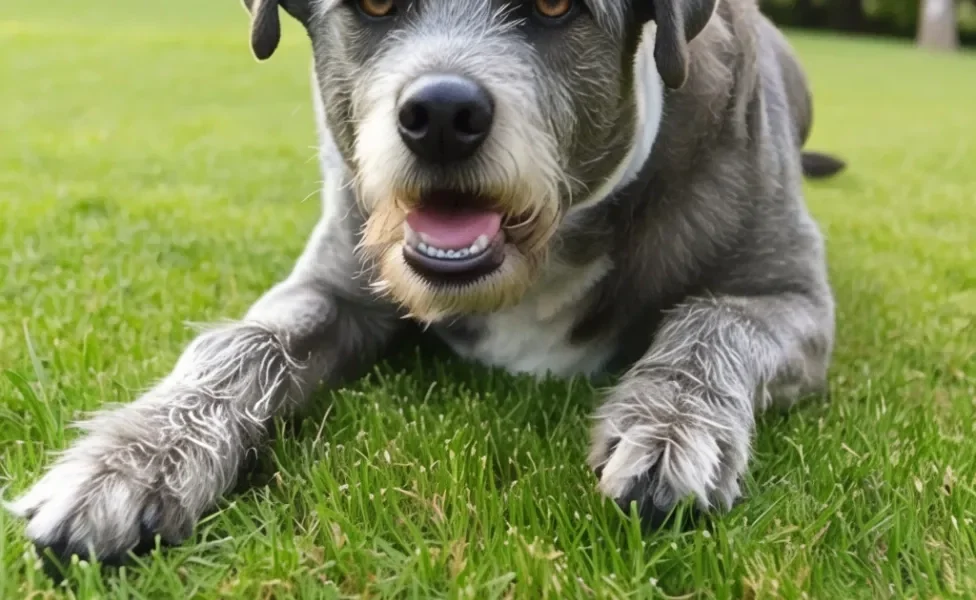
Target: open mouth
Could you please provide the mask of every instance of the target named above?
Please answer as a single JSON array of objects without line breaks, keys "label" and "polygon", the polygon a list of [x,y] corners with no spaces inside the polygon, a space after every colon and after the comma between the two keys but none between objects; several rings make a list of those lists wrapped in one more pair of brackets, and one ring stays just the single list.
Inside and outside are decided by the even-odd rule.
[{"label": "open mouth", "polygon": [[486,275],[499,268],[505,259],[505,237],[502,213],[477,206],[480,202],[465,202],[455,194],[439,194],[433,196],[434,201],[427,201],[407,214],[404,226],[404,239],[403,252],[404,258],[411,267],[427,277],[455,280],[471,279]]}]

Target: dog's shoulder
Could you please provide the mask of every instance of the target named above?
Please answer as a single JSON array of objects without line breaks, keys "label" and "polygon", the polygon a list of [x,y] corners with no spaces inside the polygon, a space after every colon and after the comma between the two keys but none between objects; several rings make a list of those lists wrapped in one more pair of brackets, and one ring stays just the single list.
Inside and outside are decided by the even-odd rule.
[{"label": "dog's shoulder", "polygon": [[578,339],[585,340],[611,330],[626,338],[633,330],[637,346],[648,344],[648,332],[663,314],[694,295],[767,293],[775,289],[801,287],[821,279],[822,240],[803,203],[799,163],[801,138],[808,127],[809,107],[798,101],[807,97],[803,74],[785,39],[759,11],[753,0],[723,0],[711,22],[691,45],[690,75],[682,88],[665,92],[663,117],[653,151],[634,183],[617,195],[614,203],[595,208],[588,218],[603,218],[603,228],[615,234],[599,243],[610,245],[615,269],[594,293],[594,300],[574,331]]}]

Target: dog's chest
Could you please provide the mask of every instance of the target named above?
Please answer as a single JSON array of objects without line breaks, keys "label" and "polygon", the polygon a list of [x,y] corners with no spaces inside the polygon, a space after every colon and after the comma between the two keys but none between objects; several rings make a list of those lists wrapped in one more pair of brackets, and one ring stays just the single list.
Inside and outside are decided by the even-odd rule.
[{"label": "dog's chest", "polygon": [[491,366],[500,367],[514,373],[528,373],[540,376],[550,373],[557,376],[589,375],[602,370],[614,350],[612,340],[599,338],[583,343],[571,342],[571,332],[586,306],[582,301],[610,270],[610,260],[604,257],[584,266],[553,266],[539,280],[518,305],[485,317],[468,317],[434,328],[438,335],[461,356]]}]

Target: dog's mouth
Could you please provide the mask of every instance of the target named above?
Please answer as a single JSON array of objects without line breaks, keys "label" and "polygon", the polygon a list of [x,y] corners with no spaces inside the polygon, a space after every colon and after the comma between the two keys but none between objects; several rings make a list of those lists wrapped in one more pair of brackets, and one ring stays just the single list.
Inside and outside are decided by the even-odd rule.
[{"label": "dog's mouth", "polygon": [[404,224],[404,237],[403,252],[404,258],[411,267],[428,278],[448,280],[468,280],[486,275],[498,269],[504,261],[506,236],[503,227],[505,217],[503,213],[487,207],[488,203],[478,198],[451,192],[436,192],[426,196],[421,204],[408,212]]},{"label": "dog's mouth", "polygon": [[409,310],[410,316],[424,322],[433,322],[453,315],[490,313],[518,302],[533,283],[539,270],[548,258],[548,244],[555,231],[560,213],[555,203],[549,204],[531,188],[521,189],[515,186],[499,186],[494,193],[474,194],[456,190],[428,190],[390,195],[386,201],[376,206],[365,223],[362,248],[370,262],[375,261],[374,289]]}]

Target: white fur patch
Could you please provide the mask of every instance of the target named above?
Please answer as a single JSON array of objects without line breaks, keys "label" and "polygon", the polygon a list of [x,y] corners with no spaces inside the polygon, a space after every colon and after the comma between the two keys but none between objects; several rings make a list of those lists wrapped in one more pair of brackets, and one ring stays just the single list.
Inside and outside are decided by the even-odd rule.
[{"label": "white fur patch", "polygon": [[539,376],[552,375],[566,377],[578,374],[591,375],[605,366],[614,348],[612,340],[595,340],[586,344],[571,344],[568,337],[581,312],[578,303],[611,269],[611,259],[604,257],[582,267],[552,265],[517,306],[490,315],[485,319],[483,337],[472,346],[446,340],[460,356],[492,366],[501,367],[511,372],[527,373]]},{"label": "white fur patch", "polygon": [[634,71],[635,91],[635,103],[637,110],[637,124],[631,146],[627,154],[608,179],[585,200],[574,205],[567,214],[570,217],[589,207],[594,206],[634,180],[648,160],[659,131],[663,115],[664,93],[664,85],[657,70],[654,54],[654,46],[656,39],[656,25],[653,21],[645,24],[636,55]]},{"label": "white fur patch", "polygon": [[318,156],[322,178],[321,187],[321,200],[323,211],[321,219],[321,223],[332,223],[337,217],[342,218],[336,211],[339,203],[335,197],[342,192],[342,175],[346,168],[327,122],[323,98],[317,75],[313,66],[310,73],[313,109],[316,125],[318,148]]}]

